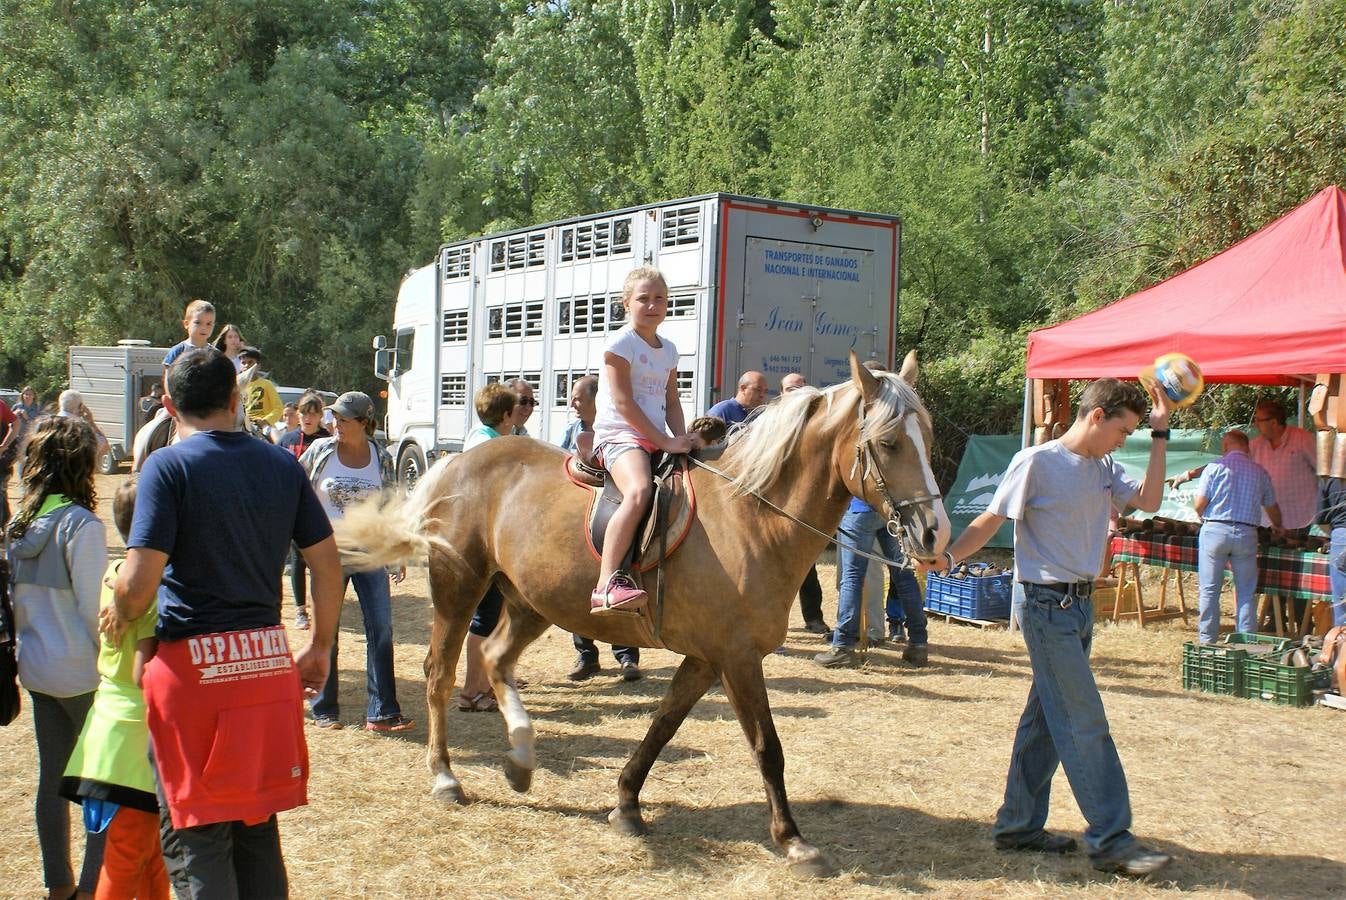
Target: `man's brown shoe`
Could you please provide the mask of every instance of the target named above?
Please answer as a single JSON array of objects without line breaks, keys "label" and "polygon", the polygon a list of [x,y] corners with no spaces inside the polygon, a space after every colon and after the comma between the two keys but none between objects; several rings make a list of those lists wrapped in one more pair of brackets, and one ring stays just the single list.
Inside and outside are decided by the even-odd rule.
[{"label": "man's brown shoe", "polygon": [[592,659],[581,655],[578,659],[573,669],[567,674],[567,678],[573,681],[581,681],[586,680],[597,674],[602,670],[597,659]]},{"label": "man's brown shoe", "polygon": [[1116,855],[1092,857],[1091,863],[1094,868],[1103,872],[1120,874],[1137,878],[1147,878],[1165,867],[1172,861],[1170,856],[1136,843],[1130,848]]}]

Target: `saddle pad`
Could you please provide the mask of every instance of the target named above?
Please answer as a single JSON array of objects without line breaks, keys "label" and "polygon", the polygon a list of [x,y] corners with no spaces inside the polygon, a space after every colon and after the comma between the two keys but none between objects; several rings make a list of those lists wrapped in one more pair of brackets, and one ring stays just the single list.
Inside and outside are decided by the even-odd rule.
[{"label": "saddle pad", "polygon": [[[670,557],[686,537],[695,518],[695,495],[685,458],[679,458],[670,472],[656,481],[657,497],[665,506],[665,558]],[[620,505],[621,495],[609,478],[602,489],[580,481],[567,463],[565,467],[567,476],[572,483],[589,491],[591,495],[584,521],[586,543],[595,559],[601,559],[603,536],[612,515]],[[639,574],[653,570],[660,561],[657,550],[658,536],[655,527],[655,503],[651,503],[637,530],[638,537],[635,569]]]}]

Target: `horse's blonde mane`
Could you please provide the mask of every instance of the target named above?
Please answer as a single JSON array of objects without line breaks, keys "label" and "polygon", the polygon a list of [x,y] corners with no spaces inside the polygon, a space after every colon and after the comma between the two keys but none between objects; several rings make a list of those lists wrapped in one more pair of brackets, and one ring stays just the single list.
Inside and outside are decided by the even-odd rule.
[{"label": "horse's blonde mane", "polygon": [[[734,486],[735,493],[759,493],[768,489],[779,477],[787,459],[794,453],[808,420],[818,413],[818,407],[825,404],[823,428],[830,432],[856,420],[861,400],[859,389],[850,380],[823,390],[811,387],[804,387],[783,395],[730,437],[730,455],[726,460],[735,471]],[[895,373],[873,373],[881,389],[866,414],[861,435],[863,440],[880,441],[893,436],[907,412],[924,410],[914,390]]]}]

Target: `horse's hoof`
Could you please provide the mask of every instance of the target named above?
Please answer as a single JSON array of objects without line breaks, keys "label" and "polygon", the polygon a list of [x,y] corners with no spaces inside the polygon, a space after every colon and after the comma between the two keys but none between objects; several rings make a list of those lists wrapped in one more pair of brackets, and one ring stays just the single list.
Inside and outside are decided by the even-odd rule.
[{"label": "horse's hoof", "polygon": [[466,806],[469,801],[460,783],[452,777],[441,774],[436,777],[436,782],[431,792],[432,798],[445,805],[455,805]]},{"label": "horse's hoof", "polygon": [[530,789],[533,775],[533,770],[525,767],[516,762],[509,754],[504,757],[504,774],[511,788],[516,792],[525,793]]},{"label": "horse's hoof", "polygon": [[788,855],[788,864],[792,873],[799,877],[814,878],[830,878],[836,874],[836,869],[819,850],[811,846],[801,848],[797,847],[792,849]]},{"label": "horse's hoof", "polygon": [[608,817],[609,824],[618,834],[629,837],[639,837],[645,835],[648,830],[638,811],[630,812],[623,811],[620,807],[611,811]]}]

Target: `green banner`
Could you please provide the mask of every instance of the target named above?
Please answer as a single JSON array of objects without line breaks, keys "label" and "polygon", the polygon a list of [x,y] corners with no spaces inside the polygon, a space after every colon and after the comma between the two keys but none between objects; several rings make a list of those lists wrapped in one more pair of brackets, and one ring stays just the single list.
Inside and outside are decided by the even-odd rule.
[{"label": "green banner", "polygon": [[[1220,455],[1219,450],[1223,430],[1173,429],[1165,459],[1166,478],[1205,464]],[[1199,480],[1191,480],[1174,489],[1167,486],[1160,509],[1154,514],[1132,511],[1127,514],[1134,518],[1147,518],[1153,515],[1179,520],[1196,522],[1198,518],[1192,505]],[[1113,456],[1125,469],[1129,475],[1139,481],[1143,478],[1148,465],[1151,443],[1148,429],[1143,429],[1127,440],[1125,446]]]},{"label": "green banner", "polygon": [[[1019,435],[972,435],[969,439],[953,485],[945,494],[945,506],[952,525],[954,538],[961,533],[976,516],[986,511],[1012,457],[1022,447]],[[1010,549],[1013,545],[1013,525],[1008,521],[985,546]]]},{"label": "green banner", "polygon": [[[955,537],[978,515],[986,510],[1013,455],[1021,448],[1019,435],[970,436],[953,485],[944,498]],[[1220,431],[1190,430],[1173,430],[1166,457],[1166,475],[1171,476],[1204,464],[1218,455]],[[1114,456],[1134,479],[1141,480],[1147,468],[1151,443],[1148,430],[1143,429],[1130,438]],[[1175,489],[1167,489],[1158,515],[1181,520],[1195,521],[1197,517],[1192,506],[1197,481],[1191,481]],[[990,547],[1011,548],[1013,544],[1012,523],[1007,522],[988,543]],[[1143,513],[1131,515],[1149,516]]]}]

